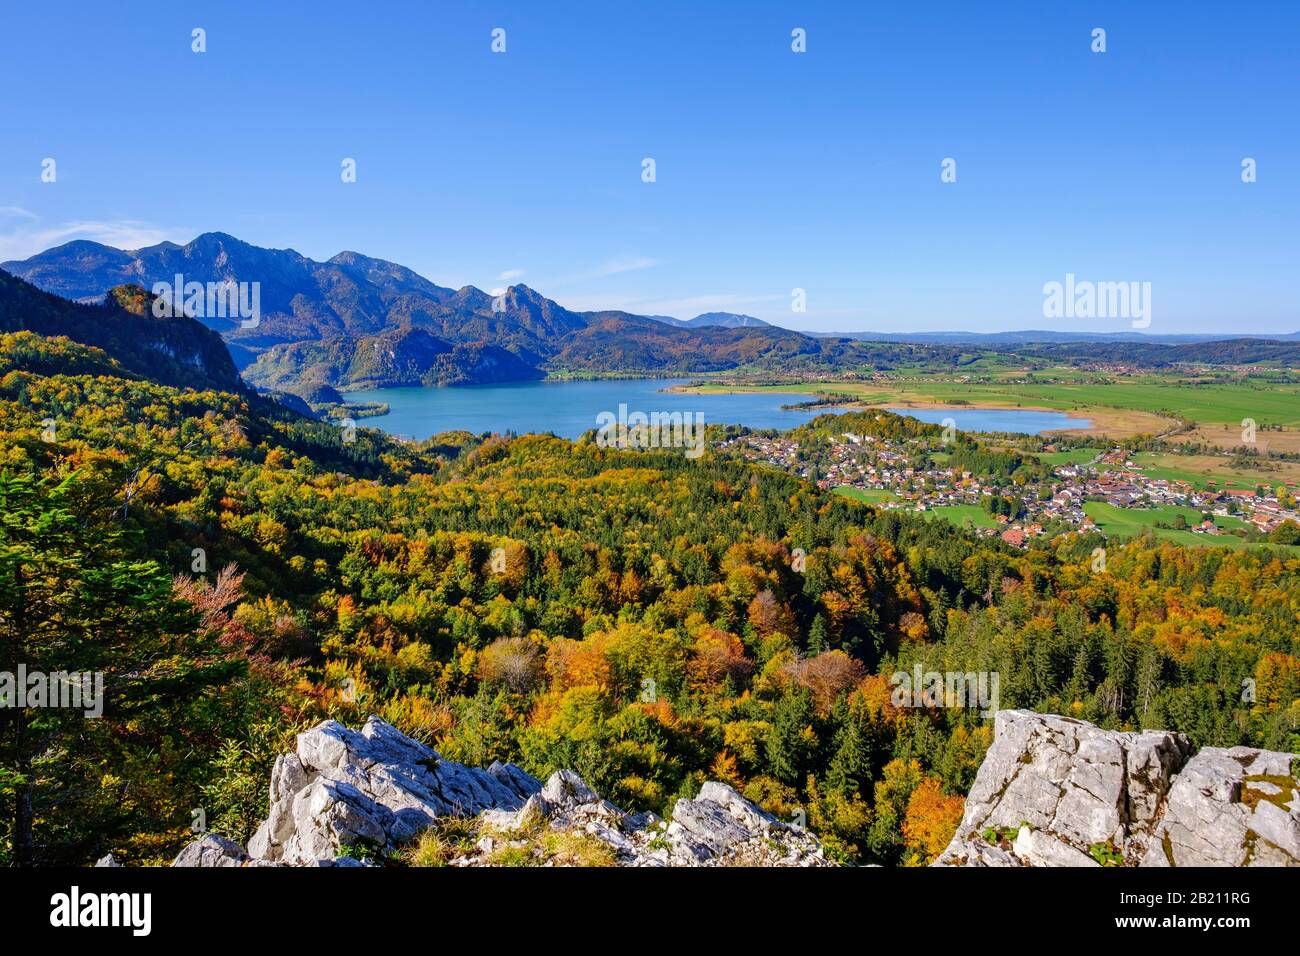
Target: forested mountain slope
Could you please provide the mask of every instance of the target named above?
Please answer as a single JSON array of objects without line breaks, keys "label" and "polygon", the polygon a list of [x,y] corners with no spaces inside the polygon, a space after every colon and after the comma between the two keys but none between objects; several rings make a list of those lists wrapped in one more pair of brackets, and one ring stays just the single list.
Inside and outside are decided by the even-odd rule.
[{"label": "forested mountain slope", "polygon": [[152,297],[136,284],[112,287],[98,305],[79,304],[43,291],[0,270],[0,332],[32,331],[43,336],[66,336],[78,342],[99,347],[131,371],[171,385],[210,386],[239,392],[244,386],[221,337],[195,320],[184,316],[157,318],[151,312]]}]

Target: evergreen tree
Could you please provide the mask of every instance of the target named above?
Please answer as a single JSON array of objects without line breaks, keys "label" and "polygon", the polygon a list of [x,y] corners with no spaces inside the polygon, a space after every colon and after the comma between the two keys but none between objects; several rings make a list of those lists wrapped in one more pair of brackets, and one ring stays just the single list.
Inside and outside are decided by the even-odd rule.
[{"label": "evergreen tree", "polygon": [[809,630],[808,641],[808,653],[812,656],[819,655],[828,649],[828,634],[824,616],[820,613],[816,613]]},{"label": "evergreen tree", "polygon": [[[16,677],[21,669],[29,676],[23,698],[0,710],[0,764],[8,769],[3,783],[10,806],[0,826],[0,847],[10,845],[13,865],[61,861],[92,833],[112,830],[137,797],[124,800],[123,791],[85,786],[88,780],[121,779],[128,791],[133,770],[118,755],[123,744],[151,736],[156,745],[184,733],[183,715],[208,685],[234,676],[238,669],[215,643],[197,635],[198,617],[173,595],[171,578],[154,562],[135,558],[127,547],[128,536],[103,508],[93,508],[74,476],[61,480],[0,473],[0,667]],[[81,706],[52,706],[59,674],[80,676]],[[44,706],[32,706],[31,689],[43,684],[50,690]],[[150,771],[155,774],[167,771],[159,757]],[[70,689],[61,704],[74,701]]]},{"label": "evergreen tree", "polygon": [[828,766],[825,783],[830,790],[846,796],[856,793],[868,793],[879,748],[877,730],[866,705],[842,697],[837,703],[833,712],[831,722],[836,728],[833,743],[834,754]]},{"label": "evergreen tree", "polygon": [[769,772],[776,779],[788,784],[802,782],[811,766],[815,754],[816,736],[812,729],[815,711],[811,693],[796,689],[784,695],[775,704],[772,725],[766,741],[766,753]]}]

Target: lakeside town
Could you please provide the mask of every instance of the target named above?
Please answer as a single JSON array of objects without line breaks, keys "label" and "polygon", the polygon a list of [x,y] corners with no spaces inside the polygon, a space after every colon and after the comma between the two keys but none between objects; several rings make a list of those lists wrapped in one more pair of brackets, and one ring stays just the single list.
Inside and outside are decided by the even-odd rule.
[{"label": "lakeside town", "polygon": [[[1277,530],[1290,521],[1300,532],[1300,510],[1293,494],[1262,481],[1257,488],[1221,488],[1212,479],[1199,488],[1191,482],[1153,476],[1134,460],[1130,451],[1119,446],[1096,452],[1090,460],[1060,464],[1050,469],[1051,480],[1019,482],[951,467],[916,439],[894,440],[848,432],[804,445],[791,436],[744,435],[724,440],[721,448],[750,461],[766,463],[815,483],[821,489],[841,489],[882,509],[944,515],[984,536],[998,537],[1013,547],[1026,548],[1034,540],[1072,531],[1108,533],[1084,507],[1091,502],[1126,511],[1168,514],[1167,522],[1157,519],[1150,526],[1215,538],[1231,536],[1278,541]],[[1194,509],[1200,516],[1190,518],[1178,508]],[[1042,451],[1049,455],[1058,449],[1049,442]]]}]

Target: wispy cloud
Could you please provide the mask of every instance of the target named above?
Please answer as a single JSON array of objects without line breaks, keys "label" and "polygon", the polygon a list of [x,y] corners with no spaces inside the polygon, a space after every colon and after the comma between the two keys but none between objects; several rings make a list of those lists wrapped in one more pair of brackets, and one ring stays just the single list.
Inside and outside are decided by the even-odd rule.
[{"label": "wispy cloud", "polygon": [[659,265],[662,260],[638,255],[625,255],[610,259],[589,270],[571,275],[561,277],[553,281],[555,285],[584,282],[646,269]]},{"label": "wispy cloud", "polygon": [[191,232],[174,228],[163,228],[151,223],[135,220],[76,220],[48,226],[41,226],[39,217],[19,207],[0,207],[0,261],[25,258],[52,247],[77,239],[89,240],[122,249],[136,249],[168,240],[184,242],[194,237]]},{"label": "wispy cloud", "polygon": [[502,272],[496,277],[498,282],[509,282],[513,280],[521,278],[526,274],[526,270],[522,269],[509,269]]}]

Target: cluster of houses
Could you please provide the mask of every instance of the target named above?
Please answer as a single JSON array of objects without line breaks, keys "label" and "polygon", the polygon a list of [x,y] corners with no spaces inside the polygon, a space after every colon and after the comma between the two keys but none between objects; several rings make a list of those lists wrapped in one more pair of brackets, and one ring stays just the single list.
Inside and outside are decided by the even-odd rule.
[{"label": "cluster of houses", "polygon": [[[1272,489],[1217,489],[1211,481],[1202,489],[1188,482],[1147,476],[1123,449],[1110,449],[1088,463],[1057,466],[1050,496],[1040,497],[1037,486],[1001,487],[995,480],[936,466],[926,468],[914,467],[906,444],[848,432],[831,441],[826,452],[813,455],[789,437],[743,436],[723,443],[749,460],[770,463],[818,484],[821,488],[846,487],[890,492],[894,497],[879,502],[881,508],[921,511],[952,505],[980,505],[992,495],[1018,498],[1026,509],[1018,518],[992,514],[992,526],[976,530],[983,535],[998,536],[1014,547],[1026,547],[1035,537],[1056,533],[1064,526],[1087,531],[1098,527],[1084,509],[1085,502],[1098,501],[1120,508],[1149,508],[1168,504],[1198,509],[1204,515],[1233,516],[1267,533],[1286,521],[1300,522],[1294,499],[1278,499]],[[1211,536],[1226,533],[1210,518],[1190,522],[1186,530]]]},{"label": "cluster of houses", "polygon": [[[991,495],[1017,497],[1037,505],[1036,488],[1003,487],[990,479],[975,476],[970,472],[937,467],[914,467],[908,444],[847,432],[830,443],[828,454],[818,454],[815,461],[802,450],[798,442],[787,437],[765,438],[750,436],[730,440],[724,443],[749,460],[768,463],[816,483],[820,488],[848,487],[889,492],[895,497],[877,503],[883,509],[921,511],[956,505],[980,505]],[[1082,507],[1067,498],[1044,509],[1046,517],[1083,520]],[[1016,524],[1014,528],[1028,537],[1044,534],[1041,522],[1024,525]],[[998,528],[983,528],[976,531],[991,536],[1000,533]],[[999,525],[1011,523],[1007,517],[999,515],[993,518]]]},{"label": "cluster of houses", "polygon": [[[1207,481],[1204,489],[1186,481],[1152,477],[1145,474],[1139,466],[1120,449],[1105,453],[1101,460],[1110,470],[1083,482],[1087,495],[1120,507],[1175,505],[1198,509],[1204,514],[1235,517],[1254,526],[1265,534],[1288,520],[1300,523],[1300,511],[1288,506],[1288,501],[1277,498],[1276,489],[1261,484],[1260,489],[1219,488],[1216,481]],[[1187,530],[1212,535],[1222,533],[1212,520],[1204,520]]]},{"label": "cluster of houses", "polygon": [[[763,438],[754,436],[734,439],[724,442],[722,446],[734,448],[747,459],[775,465],[809,480],[814,480],[823,489],[840,486],[887,489],[893,490],[902,482],[923,477],[926,473],[913,471],[907,454],[871,436],[845,432],[841,441],[831,442],[829,456],[813,461],[803,456],[798,442],[787,437]],[[933,472],[934,476],[946,476],[946,472]]]}]

